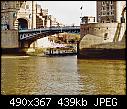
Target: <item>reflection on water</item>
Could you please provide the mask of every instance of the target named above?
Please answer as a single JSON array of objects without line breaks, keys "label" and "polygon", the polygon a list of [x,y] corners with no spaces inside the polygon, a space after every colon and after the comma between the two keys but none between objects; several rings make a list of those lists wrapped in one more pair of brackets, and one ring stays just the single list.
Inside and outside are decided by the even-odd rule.
[{"label": "reflection on water", "polygon": [[86,94],[92,94],[90,95],[97,94],[119,94],[119,95],[127,93],[124,91],[126,91],[125,86],[126,88],[126,83],[125,67],[125,63],[124,61],[116,60],[112,61],[114,60],[78,60],[78,66],[80,74],[80,80],[83,85],[83,87],[81,91],[81,93]]},{"label": "reflection on water", "polygon": [[55,57],[23,56],[2,56],[1,63],[1,93],[9,95],[12,94],[20,95],[25,94],[30,95],[28,94],[41,95],[50,94],[54,95],[56,94],[60,95],[65,94],[74,95],[85,94],[89,95],[104,94],[125,94],[126,82],[125,84],[126,79],[125,70],[125,61],[121,60],[80,60],[75,56]]}]

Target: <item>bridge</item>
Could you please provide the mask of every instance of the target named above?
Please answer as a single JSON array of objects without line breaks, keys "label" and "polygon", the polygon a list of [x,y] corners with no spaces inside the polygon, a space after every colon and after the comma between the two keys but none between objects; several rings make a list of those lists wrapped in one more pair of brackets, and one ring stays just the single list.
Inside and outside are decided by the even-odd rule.
[{"label": "bridge", "polygon": [[51,27],[36,29],[31,29],[23,30],[19,30],[19,34],[20,40],[24,40],[37,39],[51,35],[59,33],[68,32],[66,33],[80,34],[80,26],[76,26],[72,27],[70,26],[66,26],[68,27]]},{"label": "bridge", "polygon": [[80,35],[80,26],[67,26],[63,27],[49,27],[45,28],[33,29],[19,30],[19,40],[21,44],[21,47],[25,47],[23,46],[27,44],[27,47],[29,47],[31,43],[37,40],[38,39],[51,35],[65,32],[67,33],[78,34]]}]

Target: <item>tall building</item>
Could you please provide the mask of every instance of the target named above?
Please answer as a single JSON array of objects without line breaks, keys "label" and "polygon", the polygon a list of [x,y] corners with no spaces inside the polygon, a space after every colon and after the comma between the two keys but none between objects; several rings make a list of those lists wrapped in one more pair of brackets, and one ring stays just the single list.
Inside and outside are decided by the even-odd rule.
[{"label": "tall building", "polygon": [[124,23],[126,18],[125,13],[123,16],[122,13],[123,9],[126,14],[125,10],[126,11],[125,9],[126,5],[126,1],[97,1],[97,22],[102,23],[107,23],[120,22]]}]

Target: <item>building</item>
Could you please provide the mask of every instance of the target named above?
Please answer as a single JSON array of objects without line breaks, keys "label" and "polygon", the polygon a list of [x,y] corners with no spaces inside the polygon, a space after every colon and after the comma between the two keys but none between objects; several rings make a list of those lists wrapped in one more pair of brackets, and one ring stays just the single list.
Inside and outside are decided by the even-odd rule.
[{"label": "building", "polygon": [[126,5],[126,1],[97,1],[97,22],[102,23],[107,23],[120,22],[124,23],[126,18],[125,17],[125,13],[122,15],[121,14],[123,10],[125,11],[124,7],[125,9]]},{"label": "building", "polygon": [[48,15],[48,9],[42,9],[40,5],[38,5],[36,1],[2,1],[1,4],[1,29],[4,30],[9,30],[14,29],[16,30],[21,29],[25,29],[42,28],[54,26],[56,27],[57,26],[61,26],[62,24],[57,21],[52,15]]},{"label": "building", "polygon": [[52,27],[62,26],[62,23],[59,23],[56,18],[52,15],[48,15],[48,9],[43,9],[40,7],[42,6],[37,4],[37,9],[36,22],[36,27],[39,28]]},{"label": "building", "polygon": [[42,28],[49,27],[48,22],[49,24],[48,19],[48,9],[43,9],[40,7],[42,6],[37,4],[36,7],[36,14],[37,12],[36,17],[36,28]]},{"label": "building", "polygon": [[126,1],[97,1],[97,23],[88,23],[88,18],[86,17],[83,18],[85,19],[82,19],[84,23],[81,23],[80,28],[80,34],[82,41],[80,42],[83,42],[79,44],[83,45],[79,47],[81,48],[79,49],[87,47],[91,47],[91,45],[107,43],[112,42],[117,42],[122,40],[126,33]]},{"label": "building", "polygon": [[85,24],[88,23],[95,23],[95,17],[89,16],[84,16],[83,18],[82,16],[81,23]]},{"label": "building", "polygon": [[60,27],[64,25],[56,19],[53,15],[49,15],[50,23],[50,27],[56,27],[60,26]]},{"label": "building", "polygon": [[9,30],[14,29],[27,29],[36,28],[36,2],[34,1],[2,1],[1,4],[1,28],[2,30],[9,29]]}]

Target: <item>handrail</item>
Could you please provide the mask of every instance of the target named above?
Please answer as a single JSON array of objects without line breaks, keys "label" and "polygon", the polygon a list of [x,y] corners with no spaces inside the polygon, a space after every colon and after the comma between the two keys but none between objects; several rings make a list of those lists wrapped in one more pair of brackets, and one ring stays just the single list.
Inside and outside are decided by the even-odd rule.
[{"label": "handrail", "polygon": [[68,27],[50,27],[44,28],[34,29],[20,30],[19,29],[19,33],[25,32],[29,32],[40,31],[53,30],[58,30],[65,29],[63,30],[68,29],[80,29],[80,26],[72,26],[74,27],[70,26],[66,26]]}]

